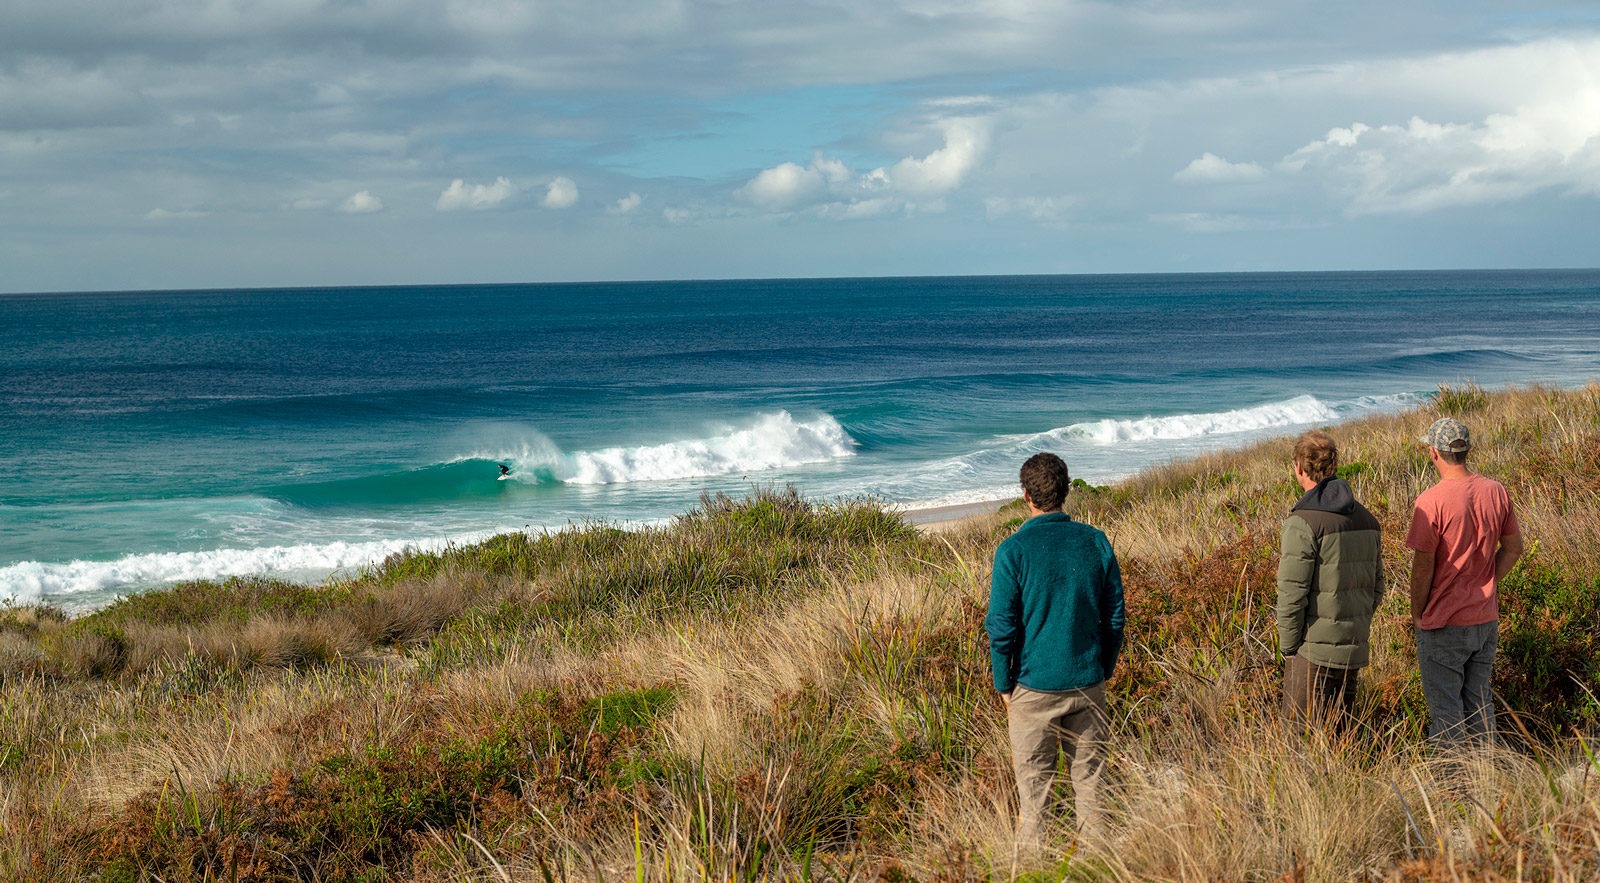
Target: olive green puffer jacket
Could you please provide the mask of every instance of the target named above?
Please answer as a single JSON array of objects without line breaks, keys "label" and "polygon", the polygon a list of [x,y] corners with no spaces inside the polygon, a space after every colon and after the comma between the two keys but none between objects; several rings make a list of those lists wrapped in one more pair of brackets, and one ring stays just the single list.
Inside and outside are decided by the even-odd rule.
[{"label": "olive green puffer jacket", "polygon": [[1369,662],[1369,625],[1383,592],[1380,526],[1374,517],[1355,499],[1347,481],[1329,477],[1304,494],[1283,524],[1277,583],[1276,615],[1280,649],[1285,655],[1296,654],[1319,666],[1344,669],[1361,668]]}]

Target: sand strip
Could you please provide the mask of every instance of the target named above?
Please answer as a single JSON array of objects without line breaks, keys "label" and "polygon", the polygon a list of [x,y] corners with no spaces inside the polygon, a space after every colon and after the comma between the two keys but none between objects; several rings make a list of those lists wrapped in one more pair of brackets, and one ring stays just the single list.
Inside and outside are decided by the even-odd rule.
[{"label": "sand strip", "polygon": [[902,515],[907,522],[925,531],[935,531],[973,517],[993,514],[1012,500],[1002,499],[957,504],[904,511]]}]

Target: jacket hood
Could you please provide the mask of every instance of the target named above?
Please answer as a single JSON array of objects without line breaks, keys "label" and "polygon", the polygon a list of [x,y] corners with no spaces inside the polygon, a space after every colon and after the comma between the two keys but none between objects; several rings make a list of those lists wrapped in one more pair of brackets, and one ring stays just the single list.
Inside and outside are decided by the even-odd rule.
[{"label": "jacket hood", "polygon": [[1330,477],[1322,481],[1303,495],[1291,510],[1313,510],[1348,515],[1354,511],[1357,504],[1352,490],[1344,478]]}]

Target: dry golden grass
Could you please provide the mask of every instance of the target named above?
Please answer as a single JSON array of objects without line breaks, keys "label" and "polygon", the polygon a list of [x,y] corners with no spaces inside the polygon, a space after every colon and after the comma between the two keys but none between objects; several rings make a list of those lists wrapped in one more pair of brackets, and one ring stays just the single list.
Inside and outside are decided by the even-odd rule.
[{"label": "dry golden grass", "polygon": [[[1433,480],[1416,439],[1438,412],[1427,409],[1333,428],[1358,495],[1383,522],[1389,595],[1373,625],[1374,658],[1362,681],[1367,724],[1336,737],[1285,732],[1273,709],[1276,669],[1263,580],[1270,581],[1279,522],[1298,492],[1288,474],[1289,439],[1163,467],[1113,488],[1073,493],[1068,509],[1111,535],[1129,578],[1131,639],[1114,690],[1117,825],[1106,843],[1081,843],[1063,819],[1039,851],[1016,852],[1004,715],[989,686],[981,624],[993,549],[1018,515],[1013,508],[919,537],[847,511],[826,524],[791,497],[709,505],[708,514],[657,534],[575,533],[543,544],[514,536],[438,559],[397,560],[373,577],[317,593],[264,583],[190,589],[93,624],[29,608],[0,611],[0,874],[10,879],[305,879],[466,880],[943,879],[1408,880],[1600,878],[1600,767],[1570,733],[1517,739],[1522,747],[1454,766],[1422,749],[1402,542],[1411,499]],[[1466,410],[1478,444],[1473,467],[1508,483],[1532,547],[1528,560],[1582,583],[1600,580],[1600,385],[1581,390],[1449,391],[1439,402]],[[326,844],[288,858],[298,840],[268,837],[273,825],[315,824]],[[466,807],[397,828],[410,800]],[[351,838],[364,824],[389,833],[366,853]],[[475,783],[457,792],[427,792],[430,777]]]}]

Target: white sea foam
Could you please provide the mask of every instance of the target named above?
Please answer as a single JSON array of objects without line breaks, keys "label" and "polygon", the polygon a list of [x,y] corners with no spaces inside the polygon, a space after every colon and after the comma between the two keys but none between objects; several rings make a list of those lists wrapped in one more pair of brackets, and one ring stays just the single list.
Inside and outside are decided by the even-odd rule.
[{"label": "white sea foam", "polygon": [[26,603],[46,597],[70,604],[80,602],[91,605],[108,601],[116,592],[195,579],[212,579],[259,574],[321,580],[337,572],[367,566],[406,549],[430,549],[445,546],[446,540],[417,542],[395,541],[349,542],[131,555],[111,561],[75,561],[56,563],[27,561],[0,568],[0,596]]},{"label": "white sea foam", "polygon": [[855,455],[856,443],[833,417],[825,414],[807,421],[796,420],[787,410],[760,416],[753,424],[740,428],[730,427],[713,437],[634,447],[619,447],[567,455],[563,481],[576,485],[600,485],[706,477],[772,470],[831,461]]},{"label": "white sea foam", "polygon": [[1376,413],[1395,413],[1410,408],[1418,407],[1429,401],[1428,396],[1408,392],[1396,394],[1377,396],[1362,396],[1352,400],[1336,402],[1331,405],[1341,420]]},{"label": "white sea foam", "polygon": [[1333,424],[1370,414],[1396,412],[1423,403],[1424,397],[1408,393],[1384,396],[1365,396],[1350,400],[1324,401],[1308,394],[1235,410],[1076,423],[1041,433],[1001,437],[994,446],[930,462],[874,487],[873,491],[897,500],[913,500],[907,508],[918,509],[1014,496],[1016,467],[1031,454],[1048,450],[1065,456],[1074,475],[1098,484],[1119,480],[1149,467],[1199,453],[1249,444],[1271,436],[1293,433],[1309,427]]},{"label": "white sea foam", "polygon": [[1301,395],[1287,400],[1223,412],[1188,414],[1120,420],[1105,420],[1075,424],[1045,433],[1042,437],[1084,439],[1103,445],[1156,440],[1180,440],[1259,431],[1335,421],[1340,417],[1335,408],[1310,395]]}]

